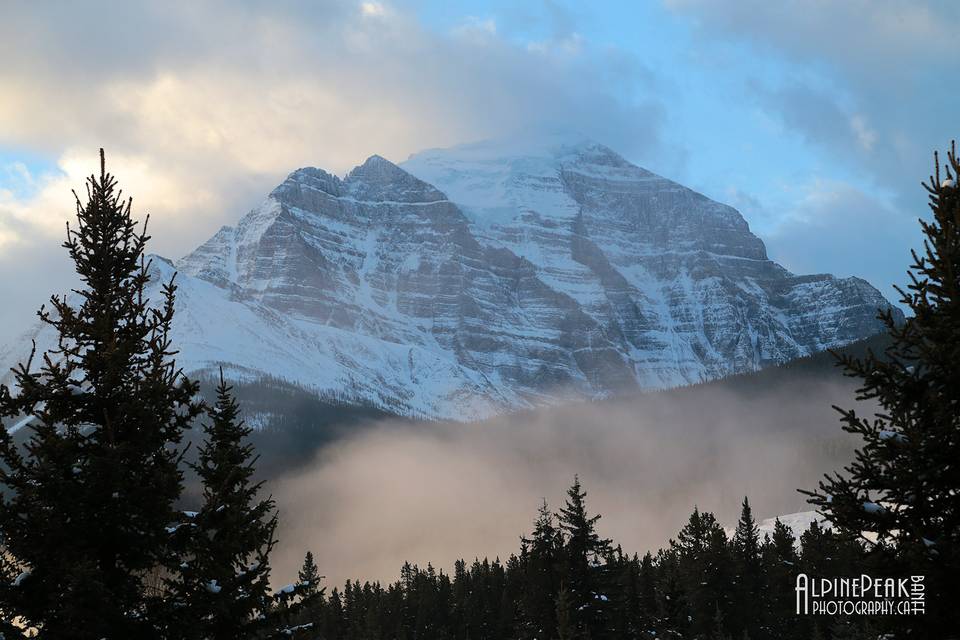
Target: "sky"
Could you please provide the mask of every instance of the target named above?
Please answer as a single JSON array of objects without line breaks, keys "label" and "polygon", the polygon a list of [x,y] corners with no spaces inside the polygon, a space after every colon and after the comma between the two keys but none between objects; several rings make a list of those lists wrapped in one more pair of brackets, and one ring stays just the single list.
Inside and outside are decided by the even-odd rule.
[{"label": "sky", "polygon": [[97,167],[97,148],[106,147],[110,169],[134,200],[134,215],[150,214],[151,251],[177,259],[254,206],[295,167],[317,166],[342,174],[375,152],[399,163],[415,151],[545,127],[575,131],[612,147],[633,162],[738,208],[773,258],[795,272],[863,276],[893,300],[892,283],[905,283],[910,249],[921,244],[917,218],[928,213],[921,182],[932,172],[932,152],[956,137],[960,97],[954,77],[960,53],[960,3],[941,1],[712,0],[460,2],[438,0],[287,2],[20,2],[0,0],[0,342],[27,328],[35,309],[51,294],[71,287],[70,270],[60,247],[76,190]]}]

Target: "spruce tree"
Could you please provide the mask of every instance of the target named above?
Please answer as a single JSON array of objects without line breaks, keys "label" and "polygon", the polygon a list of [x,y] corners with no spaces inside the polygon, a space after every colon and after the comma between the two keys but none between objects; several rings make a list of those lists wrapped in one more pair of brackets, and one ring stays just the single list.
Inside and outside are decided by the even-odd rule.
[{"label": "spruce tree", "polygon": [[644,629],[651,629],[658,616],[656,584],[656,574],[652,554],[648,551],[641,560],[639,574],[639,602],[642,624]]},{"label": "spruce tree", "polygon": [[863,439],[853,462],[840,473],[825,476],[817,491],[807,492],[811,501],[840,531],[852,536],[863,536],[873,553],[904,574],[926,575],[927,615],[903,619],[903,625],[939,638],[960,626],[960,539],[960,384],[960,192],[957,175],[960,169],[955,144],[950,149],[942,181],[939,157],[934,154],[934,173],[926,185],[933,219],[919,221],[925,237],[923,252],[914,252],[907,290],[899,289],[902,303],[910,307],[913,316],[899,326],[888,309],[879,315],[893,340],[882,358],[870,353],[863,361],[847,356],[840,358],[847,374],[862,380],[857,399],[874,401],[881,409],[872,417],[841,409],[843,429]]},{"label": "spruce tree", "polygon": [[180,633],[194,633],[197,637],[221,639],[252,637],[255,631],[254,621],[270,611],[272,601],[269,588],[269,554],[276,542],[274,535],[277,519],[273,499],[256,500],[263,483],[253,481],[255,453],[248,440],[251,430],[239,417],[239,408],[221,371],[216,403],[207,409],[208,420],[204,427],[205,440],[200,448],[195,469],[203,487],[203,502],[198,512],[185,512],[183,520],[170,528],[171,536],[182,539],[186,553],[170,581],[175,622],[189,622],[189,627]]},{"label": "spruce tree", "polygon": [[[307,550],[302,566],[298,573],[298,587],[301,593],[301,599],[295,618],[301,622],[312,622],[321,623],[323,619],[325,603],[324,594],[325,588],[320,587],[320,583],[324,576],[320,575],[312,553]],[[379,609],[373,613],[378,616],[382,613]],[[368,621],[368,626],[374,622]],[[381,624],[379,618],[376,623]]]},{"label": "spruce tree", "polygon": [[521,557],[524,574],[524,587],[521,594],[521,608],[522,614],[521,637],[529,640],[551,638],[555,636],[556,624],[556,600],[558,595],[563,543],[561,533],[556,525],[554,516],[544,500],[538,512],[531,537],[522,539],[523,550]]},{"label": "spruce tree", "polygon": [[832,529],[823,527],[818,521],[814,520],[800,536],[800,547],[803,572],[813,576],[826,576],[839,575],[841,569],[838,557],[838,541]]},{"label": "spruce tree", "polygon": [[146,297],[152,263],[145,259],[146,223],[139,228],[132,216],[132,199],[123,199],[113,176],[107,173],[102,149],[100,175],[88,178],[85,204],[76,196],[76,227],[68,225],[65,244],[81,283],[72,296],[54,296],[38,317],[57,334],[57,345],[38,359],[35,353],[14,369],[15,390],[0,387],[0,418],[24,416],[31,436],[22,450],[5,429],[0,429],[0,479],[6,496],[0,507],[0,542],[3,556],[16,566],[17,578],[0,586],[0,610],[39,630],[43,638],[150,638],[158,635],[151,615],[160,593],[151,592],[151,582],[169,557],[168,523],[175,518],[174,504],[182,490],[178,444],[201,408],[194,398],[199,388],[177,368],[170,340],[176,288],[172,279],[164,285],[154,307]]},{"label": "spruce tree", "polygon": [[319,573],[318,567],[315,563],[312,552],[307,551],[305,555],[304,561],[302,566],[298,573],[298,578],[300,583],[305,585],[305,592],[311,596],[319,590],[319,583],[322,577]]},{"label": "spruce tree", "polygon": [[687,607],[681,564],[680,554],[675,541],[670,540],[670,548],[658,551],[655,564],[656,572],[656,600],[657,628],[661,630],[668,629],[679,633],[685,631],[689,626],[690,618]]},{"label": "spruce tree", "polygon": [[[343,604],[343,599],[340,594],[337,587],[333,587],[328,604],[324,609],[325,614],[323,623],[323,627],[327,630],[327,637],[331,640],[345,640],[346,636],[346,617]],[[410,637],[402,632],[401,636],[406,637]]]},{"label": "spruce tree", "polygon": [[732,560],[725,531],[711,512],[700,512],[696,506],[688,522],[679,533],[676,541],[671,541],[671,545],[677,553],[679,579],[684,595],[686,616],[692,635],[707,636],[711,633],[718,608],[726,619],[730,619],[730,585],[732,581]]},{"label": "spruce tree", "polygon": [[600,538],[596,530],[596,524],[601,515],[589,516],[586,507],[585,496],[579,478],[575,476],[574,483],[567,492],[567,500],[559,515],[559,524],[564,536],[564,558],[563,577],[571,604],[570,615],[574,636],[588,635],[595,640],[604,637],[609,595],[606,591],[610,579],[604,561],[610,552],[610,540]]},{"label": "spruce tree", "polygon": [[456,637],[462,637],[466,635],[467,621],[469,619],[468,604],[468,595],[470,591],[469,576],[466,567],[466,562],[462,559],[458,559],[454,565],[454,574],[452,592],[452,624]]},{"label": "spruce tree", "polygon": [[521,620],[521,611],[520,600],[525,588],[521,567],[521,560],[513,553],[508,559],[504,567],[502,595],[499,610],[499,621],[496,635],[501,638],[517,639]]},{"label": "spruce tree", "polygon": [[620,564],[618,587],[617,593],[618,613],[621,620],[619,626],[623,631],[624,637],[633,638],[639,637],[642,630],[649,627],[645,617],[642,595],[641,561],[637,554],[629,558],[622,554],[618,545],[617,554]]},{"label": "spruce tree", "polygon": [[761,590],[763,577],[762,571],[759,529],[753,516],[747,496],[743,499],[741,515],[732,540],[732,547],[736,576],[734,610],[736,614],[727,626],[734,636],[739,636],[741,632],[746,631],[753,637],[758,637],[763,611]]},{"label": "spruce tree", "polygon": [[765,540],[762,551],[765,589],[763,596],[763,603],[766,613],[766,631],[770,636],[787,640],[801,637],[803,622],[795,618],[795,585],[796,575],[800,572],[799,559],[795,546],[796,540],[792,530],[778,519],[775,519],[773,535]]},{"label": "spruce tree", "polygon": [[619,544],[607,556],[604,561],[604,568],[607,580],[603,595],[600,599],[606,606],[604,630],[608,637],[619,638],[635,637],[638,627],[639,613],[638,598],[639,568],[623,552],[622,548]]}]

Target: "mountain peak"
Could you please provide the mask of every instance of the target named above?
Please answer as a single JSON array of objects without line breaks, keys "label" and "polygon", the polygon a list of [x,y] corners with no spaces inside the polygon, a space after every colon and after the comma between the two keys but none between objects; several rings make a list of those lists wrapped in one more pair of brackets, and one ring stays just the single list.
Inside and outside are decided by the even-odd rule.
[{"label": "mountain peak", "polygon": [[322,390],[379,403],[398,412],[462,419],[558,399],[570,392],[593,398],[628,388],[662,388],[720,377],[842,345],[882,330],[875,311],[889,304],[866,282],[823,275],[796,276],[767,258],[763,244],[734,209],[634,165],[609,148],[584,136],[550,132],[418,153],[400,167],[376,154],[341,179],[312,166],[297,170],[233,227],[225,227],[178,265],[183,274],[177,339],[187,371],[209,370],[227,362],[236,371],[274,375]]},{"label": "mountain peak", "polygon": [[391,180],[406,174],[406,172],[395,164],[380,155],[375,154],[370,156],[360,165],[351,170],[345,180],[352,181],[382,182]]},{"label": "mountain peak", "polygon": [[384,165],[391,166],[395,167],[396,165],[382,156],[378,154],[373,154],[366,159],[362,166],[375,166]]},{"label": "mountain peak", "polygon": [[363,200],[374,201],[419,202],[433,202],[447,199],[442,193],[431,185],[415,177],[407,171],[379,155],[372,155],[361,165],[355,168],[346,176],[344,183],[353,197]]},{"label": "mountain peak", "polygon": [[270,196],[281,200],[290,193],[300,191],[304,187],[320,191],[337,197],[341,190],[341,181],[337,176],[315,167],[302,167],[290,173],[285,180],[272,191]]}]

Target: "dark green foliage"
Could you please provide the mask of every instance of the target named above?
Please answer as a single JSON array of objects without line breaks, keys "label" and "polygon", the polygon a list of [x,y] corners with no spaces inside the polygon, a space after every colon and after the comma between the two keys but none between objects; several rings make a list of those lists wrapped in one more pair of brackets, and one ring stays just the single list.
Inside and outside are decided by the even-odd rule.
[{"label": "dark green foliage", "polygon": [[676,542],[671,541],[671,546],[677,551],[679,578],[684,597],[686,623],[692,635],[706,637],[713,631],[717,610],[721,612],[724,618],[729,618],[732,610],[733,559],[731,546],[722,527],[712,513],[701,512],[696,507],[687,524],[679,533]]},{"label": "dark green foliage", "polygon": [[[424,570],[408,563],[402,567],[399,580],[385,588],[379,584],[348,581],[342,593],[336,589],[317,606],[291,617],[290,624],[313,624],[302,637],[329,640],[362,638],[372,640],[435,638],[455,640],[582,639],[652,640],[658,638],[785,640],[811,638],[817,633],[827,640],[841,637],[833,633],[862,634],[871,632],[871,620],[796,616],[793,587],[798,573],[826,575],[857,575],[863,566],[864,548],[816,524],[803,534],[799,551],[791,529],[778,522],[772,536],[761,542],[747,500],[737,533],[729,540],[713,514],[696,509],[669,548],[641,557],[613,549],[596,531],[597,516],[588,516],[583,489],[578,480],[570,490],[560,520],[543,505],[538,511],[531,536],[521,538],[521,552],[504,562],[476,559],[471,565],[458,559],[450,576],[429,566]],[[744,572],[756,573],[754,606],[741,607]],[[572,576],[588,591],[606,596],[592,601],[581,598],[567,585]],[[583,556],[587,548],[586,576],[575,577],[570,565],[572,555]],[[601,623],[590,626],[590,606]]]},{"label": "dark green foliage", "polygon": [[[272,501],[256,498],[261,485],[253,479],[254,450],[229,387],[221,380],[212,407],[199,400],[199,384],[184,377],[176,365],[170,340],[176,288],[172,281],[163,284],[161,300],[145,299],[152,265],[143,257],[148,236],[132,221],[130,200],[122,201],[113,177],[106,173],[101,150],[101,174],[88,179],[86,204],[77,201],[77,228],[68,228],[66,244],[82,285],[71,298],[57,297],[38,316],[58,333],[57,347],[43,355],[35,370],[36,353],[13,371],[17,392],[0,385],[0,420],[20,422],[16,440],[4,427],[0,433],[0,636],[52,638],[246,638],[276,629],[289,637],[311,628],[287,625],[287,618],[324,593],[310,580],[269,594],[267,556],[274,543],[276,520]],[[183,491],[184,435],[205,409],[209,417],[193,470],[202,486],[201,505],[196,513],[176,510]]]},{"label": "dark green foliage", "polygon": [[757,636],[764,617],[764,611],[760,610],[765,602],[761,589],[763,585],[763,569],[761,561],[761,544],[758,528],[746,496],[742,504],[742,511],[732,540],[734,579],[732,586],[734,598],[732,609],[735,615],[728,623],[728,629],[736,638],[745,633],[752,637]]},{"label": "dark green foliage", "polygon": [[559,570],[562,565],[563,539],[560,530],[556,527],[555,518],[544,500],[539,510],[531,537],[522,539],[520,562],[523,572],[523,581],[525,588],[520,592],[519,602],[523,623],[520,637],[530,640],[555,637],[557,624],[557,601],[559,589]]},{"label": "dark green foliage", "polygon": [[[658,609],[657,576],[653,557],[648,550],[640,562],[638,575],[637,630],[641,632],[652,628],[657,618]],[[634,564],[636,564],[636,556],[634,556]]]},{"label": "dark green foliage", "polygon": [[299,582],[306,585],[306,592],[312,596],[319,588],[319,583],[321,579],[318,568],[316,566],[312,552],[306,551],[304,562],[298,574]]},{"label": "dark green foliage", "polygon": [[796,550],[796,540],[792,530],[777,519],[775,522],[773,535],[766,538],[762,547],[761,555],[763,567],[763,597],[757,602],[762,602],[764,609],[764,630],[771,635],[786,640],[800,637],[797,632],[797,625],[792,619],[795,612],[795,582],[799,567],[799,556]]},{"label": "dark green foliage", "polygon": [[[65,296],[51,298],[51,310],[41,309],[39,317],[58,332],[58,346],[37,361],[34,356],[13,370],[19,394],[0,387],[0,417],[31,416],[25,450],[17,447],[5,429],[0,429],[0,481],[8,494],[0,510],[0,533],[5,557],[0,595],[0,608],[7,620],[16,615],[49,638],[154,637],[152,621],[158,572],[169,560],[167,525],[175,519],[174,503],[181,491],[178,443],[201,409],[194,399],[198,386],[184,377],[175,364],[169,339],[176,286],[166,282],[159,306],[151,307],[144,296],[150,265],[143,256],[148,237],[131,216],[131,200],[122,200],[114,178],[105,171],[101,150],[101,173],[88,179],[86,204],[77,199],[77,227],[68,229],[66,247],[82,284],[71,301]],[[15,585],[8,580],[15,574],[22,576]]]},{"label": "dark green foliage", "polygon": [[221,377],[216,402],[207,409],[208,421],[204,428],[205,439],[194,468],[203,485],[203,501],[197,512],[184,512],[181,521],[169,528],[173,539],[181,543],[177,557],[179,565],[170,569],[168,604],[173,606],[173,623],[181,636],[223,639],[253,637],[256,619],[269,613],[272,605],[269,589],[269,567],[268,556],[276,541],[274,535],[277,519],[272,499],[257,500],[261,484],[252,481],[255,458],[253,447],[247,440],[250,430],[242,421],[230,388]]},{"label": "dark green foliage", "polygon": [[559,591],[556,605],[557,625],[557,637],[561,640],[573,640],[578,637],[573,620],[573,605],[569,590],[563,585]]},{"label": "dark green foliage", "polygon": [[610,600],[608,591],[611,584],[610,568],[606,560],[610,552],[610,540],[600,538],[596,530],[596,524],[600,516],[588,516],[585,502],[586,492],[582,490],[579,478],[575,477],[574,483],[568,491],[566,504],[561,510],[558,517],[564,543],[561,576],[570,601],[570,620],[574,637],[589,637],[598,640],[606,634],[609,627]]},{"label": "dark green foliage", "polygon": [[712,624],[712,631],[709,637],[713,640],[732,640],[732,636],[727,633],[727,629],[722,612],[719,606],[715,609],[715,612]]},{"label": "dark green foliage", "polygon": [[861,416],[854,410],[840,410],[844,430],[860,437],[863,443],[844,472],[826,476],[815,492],[804,492],[837,528],[852,538],[868,538],[873,563],[899,575],[925,575],[928,604],[927,615],[895,621],[902,632],[909,628],[916,636],[945,637],[960,627],[960,580],[960,449],[960,252],[960,189],[956,188],[959,165],[954,145],[949,153],[943,182],[938,159],[935,154],[935,171],[927,186],[933,220],[920,222],[926,238],[922,255],[914,252],[908,288],[899,292],[914,315],[899,326],[888,311],[880,314],[892,340],[882,359],[869,352],[865,358],[840,357],[848,375],[860,379],[858,398],[876,402],[882,409],[873,417]]}]

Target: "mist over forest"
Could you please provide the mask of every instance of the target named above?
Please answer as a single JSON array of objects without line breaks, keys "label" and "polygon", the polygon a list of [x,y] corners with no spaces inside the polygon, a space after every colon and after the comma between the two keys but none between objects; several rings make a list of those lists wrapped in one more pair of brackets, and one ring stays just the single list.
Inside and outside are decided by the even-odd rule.
[{"label": "mist over forest", "polygon": [[457,558],[507,557],[530,527],[542,499],[557,509],[575,473],[587,489],[590,512],[603,514],[598,530],[632,553],[660,549],[682,527],[694,506],[716,513],[724,525],[734,526],[743,496],[748,495],[759,519],[811,509],[797,488],[814,488],[822,474],[839,468],[849,460],[855,441],[841,430],[835,406],[854,406],[855,384],[832,368],[830,354],[823,354],[810,370],[773,369],[723,382],[594,402],[573,402],[554,407],[506,415],[479,423],[374,421],[358,427],[321,448],[312,460],[268,482],[281,510],[280,543],[274,561],[276,575],[289,575],[300,565],[304,549],[311,549],[332,586],[350,577],[386,581],[395,579],[404,560],[449,570]]}]

